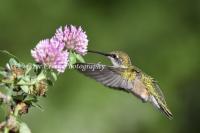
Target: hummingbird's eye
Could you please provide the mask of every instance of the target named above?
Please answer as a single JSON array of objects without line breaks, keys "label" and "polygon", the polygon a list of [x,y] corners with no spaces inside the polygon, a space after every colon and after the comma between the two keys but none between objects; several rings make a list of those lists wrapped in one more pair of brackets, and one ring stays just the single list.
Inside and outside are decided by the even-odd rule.
[{"label": "hummingbird's eye", "polygon": [[112,54],[113,59],[114,58],[116,58],[118,57],[114,54]]}]

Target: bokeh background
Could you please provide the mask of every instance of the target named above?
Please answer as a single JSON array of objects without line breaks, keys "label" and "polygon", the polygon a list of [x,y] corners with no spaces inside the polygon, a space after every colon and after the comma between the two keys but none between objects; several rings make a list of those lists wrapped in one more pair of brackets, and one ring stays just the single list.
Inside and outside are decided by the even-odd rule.
[{"label": "bokeh background", "polygon": [[[123,50],[129,54],[134,64],[158,80],[161,87],[166,97],[167,102],[174,115],[174,119],[170,121],[166,118],[149,104],[144,104],[133,96],[123,92],[109,89],[94,81],[80,74],[74,70],[67,70],[64,74],[60,76],[54,87],[48,89],[48,98],[42,98],[40,103],[45,110],[32,109],[28,115],[22,118],[27,122],[33,133],[134,133],[153,133],[157,132],[168,133],[197,133],[200,129],[199,125],[200,115],[200,90],[199,86],[200,80],[200,0],[165,0],[167,1],[155,0],[150,1],[144,0],[58,0],[54,1],[46,0],[0,0],[0,49],[5,49],[13,53],[25,62],[33,61],[29,51],[42,39],[51,37],[54,33],[56,28],[68,24],[81,25],[87,33],[89,40],[89,49],[108,52],[114,50]],[[92,54],[89,54],[84,57],[87,62],[100,62],[109,64],[109,61],[100,56]],[[4,65],[7,59],[1,55],[1,65]]]}]

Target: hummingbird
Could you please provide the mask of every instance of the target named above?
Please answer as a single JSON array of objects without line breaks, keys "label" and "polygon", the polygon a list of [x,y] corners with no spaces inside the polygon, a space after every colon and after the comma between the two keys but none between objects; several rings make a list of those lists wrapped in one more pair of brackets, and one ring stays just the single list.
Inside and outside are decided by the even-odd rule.
[{"label": "hummingbird", "polygon": [[[115,51],[107,53],[105,53],[97,51],[89,51],[87,52],[99,54],[107,57],[111,62],[113,66],[103,65],[102,64],[103,69],[97,69],[96,64],[94,63],[77,63],[78,67],[74,67],[80,72],[87,76],[88,76],[106,86],[110,88],[124,91],[132,94],[138,98],[143,102],[149,102],[167,117],[168,118],[172,120],[173,116],[166,103],[165,98],[156,80],[150,76],[145,73],[137,67],[131,63],[131,60],[129,56],[125,52],[119,51]],[[96,69],[91,69],[92,67],[96,67]]]}]

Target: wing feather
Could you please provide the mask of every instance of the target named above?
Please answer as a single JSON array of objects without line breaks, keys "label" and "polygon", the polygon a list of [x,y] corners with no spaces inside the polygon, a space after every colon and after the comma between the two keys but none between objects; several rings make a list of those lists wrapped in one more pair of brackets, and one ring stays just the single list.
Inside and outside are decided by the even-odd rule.
[{"label": "wing feather", "polygon": [[[130,92],[142,100],[146,102],[148,99],[148,92],[145,86],[140,79],[141,76],[139,76],[132,80],[129,80],[124,78],[120,75],[122,72],[127,70],[126,68],[122,68],[110,66],[101,65],[105,69],[90,69],[95,67],[96,64],[89,63],[78,63],[75,65],[78,65],[77,70],[85,75],[90,77],[101,83],[106,86],[114,89],[121,90],[128,92]],[[86,69],[81,69],[81,68],[85,68]],[[91,67],[86,67],[89,66]]]},{"label": "wing feather", "polygon": [[[103,69],[91,69],[96,67],[94,66],[98,64],[88,63],[78,63],[76,64],[75,65],[77,70],[85,75],[90,77],[94,79],[98,82],[102,83],[102,84],[111,88],[117,89],[119,90],[123,90],[127,92],[130,91],[131,87],[133,87],[132,84],[132,82],[128,82],[128,80],[127,80],[122,77],[121,78],[120,72],[124,71],[125,70],[124,68],[120,68],[111,66],[108,66],[102,65]],[[91,67],[88,67],[89,66]]]}]

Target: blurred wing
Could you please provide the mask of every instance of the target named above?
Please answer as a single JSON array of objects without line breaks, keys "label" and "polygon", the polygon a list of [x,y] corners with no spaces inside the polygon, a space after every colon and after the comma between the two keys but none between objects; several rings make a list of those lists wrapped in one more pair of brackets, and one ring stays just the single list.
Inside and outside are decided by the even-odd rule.
[{"label": "blurred wing", "polygon": [[111,88],[112,88],[125,91],[128,92],[133,88],[133,82],[126,79],[120,76],[120,73],[126,70],[125,68],[121,68],[117,67],[103,65],[99,64],[85,63],[78,63],[73,66],[77,69],[77,70],[85,75],[90,77],[94,79],[98,82],[102,83],[102,84]]}]

